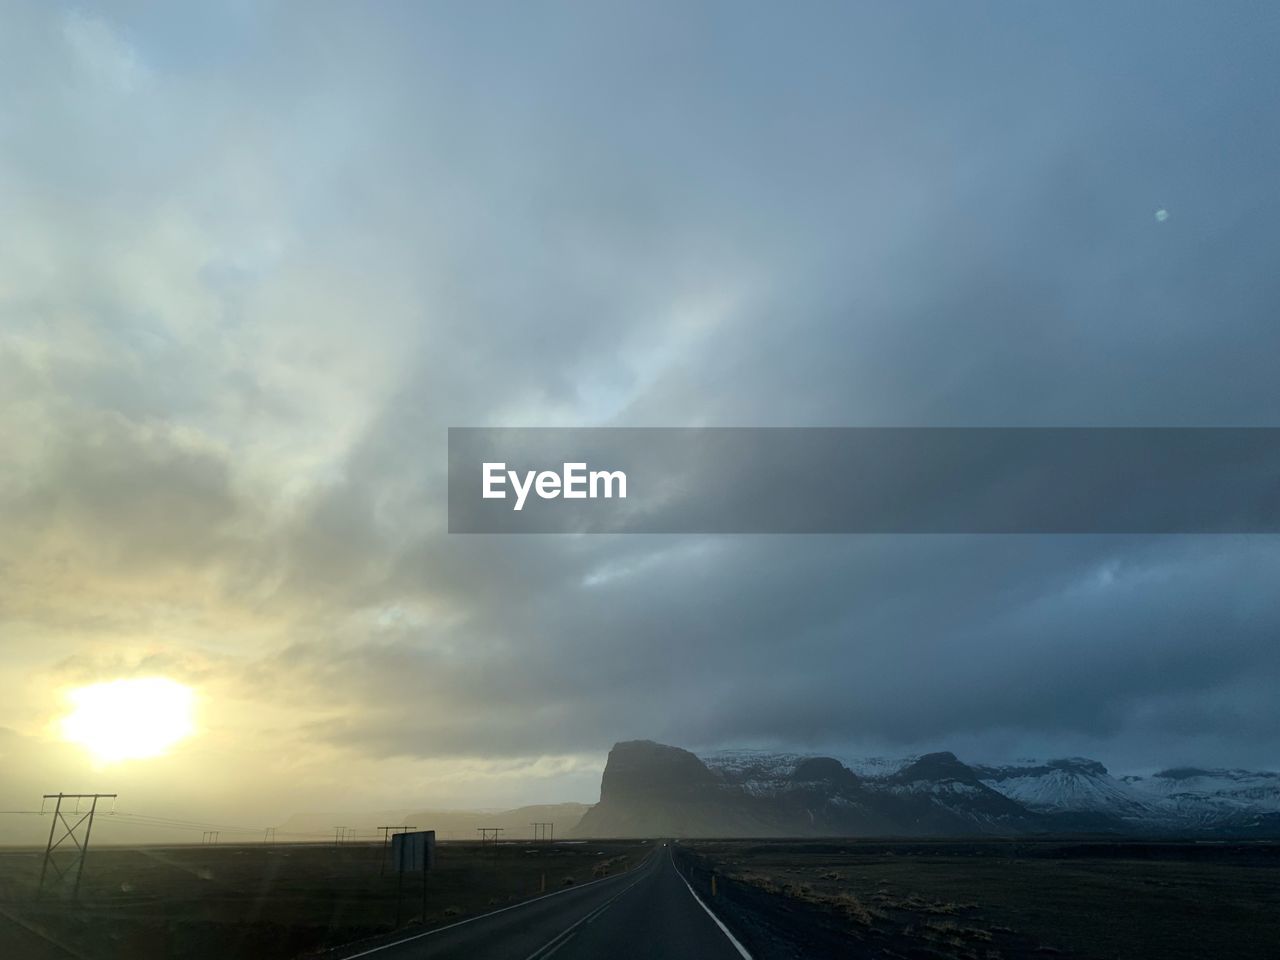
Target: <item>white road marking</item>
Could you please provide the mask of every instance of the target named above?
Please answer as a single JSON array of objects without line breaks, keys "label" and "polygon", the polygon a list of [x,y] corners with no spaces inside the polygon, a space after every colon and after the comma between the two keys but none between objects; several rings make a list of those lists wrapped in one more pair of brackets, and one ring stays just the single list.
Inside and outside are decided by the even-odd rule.
[{"label": "white road marking", "polygon": [[571,935],[560,942],[552,949],[543,955],[543,960],[547,960],[562,947],[571,940],[573,935]]},{"label": "white road marking", "polygon": [[591,922],[617,900],[640,882],[644,878],[638,878],[617,894],[586,916],[582,918],[532,953],[526,960],[544,960],[561,947],[573,936],[578,927]]},{"label": "white road marking", "polygon": [[[344,956],[341,960],[355,960],[420,939],[448,931],[464,925],[488,918],[556,896],[581,890],[593,885],[616,879],[638,870],[645,864],[655,851],[651,851],[642,861],[624,873],[602,878],[534,898],[493,911],[391,942],[370,948],[361,952]],[[612,903],[616,896],[607,902]]]},{"label": "white road marking", "polygon": [[[696,893],[686,879],[676,870],[677,875],[685,885],[696,902],[702,907],[728,939],[744,960],[752,960],[751,954],[746,949],[728,929],[725,925],[711,910]],[[671,865],[675,870],[674,858]]]}]

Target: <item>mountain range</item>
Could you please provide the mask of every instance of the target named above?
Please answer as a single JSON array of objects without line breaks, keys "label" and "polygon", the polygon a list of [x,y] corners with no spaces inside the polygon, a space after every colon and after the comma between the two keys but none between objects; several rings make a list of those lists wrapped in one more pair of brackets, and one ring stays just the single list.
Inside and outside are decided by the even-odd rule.
[{"label": "mountain range", "polygon": [[646,740],[617,743],[610,752],[602,778],[600,801],[586,812],[573,832],[578,836],[958,836],[980,834],[1020,835],[1077,833],[1259,837],[1280,837],[1280,773],[1239,770],[1177,768],[1146,776],[1113,776],[1101,762],[1081,757],[996,765],[968,764],[946,751],[899,759],[842,760],[825,756],[737,750],[698,754]]}]

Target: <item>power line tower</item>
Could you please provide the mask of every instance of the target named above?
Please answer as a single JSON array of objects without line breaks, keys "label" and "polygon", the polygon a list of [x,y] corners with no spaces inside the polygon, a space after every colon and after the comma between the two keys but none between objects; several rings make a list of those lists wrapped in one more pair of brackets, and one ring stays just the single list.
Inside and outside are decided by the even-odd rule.
[{"label": "power line tower", "polygon": [[533,842],[553,842],[554,826],[554,822],[532,822],[533,832]]},{"label": "power line tower", "polygon": [[274,846],[276,841],[276,827],[266,827],[264,834],[264,844],[268,846]]},{"label": "power line tower", "polygon": [[347,832],[349,828],[345,826],[337,826],[335,829],[335,846],[340,845],[345,842]]},{"label": "power line tower", "polygon": [[202,835],[202,844],[209,845],[217,845],[221,831],[215,830],[205,830]]},{"label": "power line tower", "polygon": [[[43,861],[37,895],[38,899],[43,892],[47,874],[52,866],[54,884],[60,883],[75,869],[72,899],[77,897],[89,845],[90,836],[97,805],[99,799],[113,799],[113,809],[117,794],[58,794],[43,795],[41,813],[49,799],[56,799],[54,815]],[[69,818],[63,808],[63,800],[76,800],[75,809]],[[60,864],[57,855],[61,849],[70,853],[70,858]],[[83,800],[89,800],[89,809],[81,815],[79,803]],[[64,832],[54,840],[60,825]],[[69,841],[73,852],[63,845]]]},{"label": "power line tower", "polygon": [[504,831],[504,828],[482,827],[477,829],[481,836],[482,851],[485,844],[491,844],[493,849],[494,856],[497,856],[499,837],[500,833]]}]

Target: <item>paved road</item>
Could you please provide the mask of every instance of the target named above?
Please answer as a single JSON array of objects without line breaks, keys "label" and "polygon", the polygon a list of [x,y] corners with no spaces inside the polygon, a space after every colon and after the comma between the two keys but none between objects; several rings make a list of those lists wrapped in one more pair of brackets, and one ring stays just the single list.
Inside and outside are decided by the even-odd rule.
[{"label": "paved road", "polygon": [[395,943],[348,955],[348,960],[367,957],[371,960],[551,960],[659,960],[687,958],[701,960],[742,960],[751,956],[733,940],[676,871],[670,846],[659,845],[645,862],[630,872],[528,902]]}]

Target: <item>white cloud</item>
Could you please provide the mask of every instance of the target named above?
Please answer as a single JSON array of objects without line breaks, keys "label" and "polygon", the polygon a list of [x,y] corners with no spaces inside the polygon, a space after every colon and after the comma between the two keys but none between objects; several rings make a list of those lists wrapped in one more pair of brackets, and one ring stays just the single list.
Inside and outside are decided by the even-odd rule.
[{"label": "white cloud", "polygon": [[62,34],[74,55],[77,63],[94,82],[106,85],[122,93],[130,93],[148,78],[148,72],[132,46],[108,23],[102,18],[79,11],[68,11],[62,18]]}]

